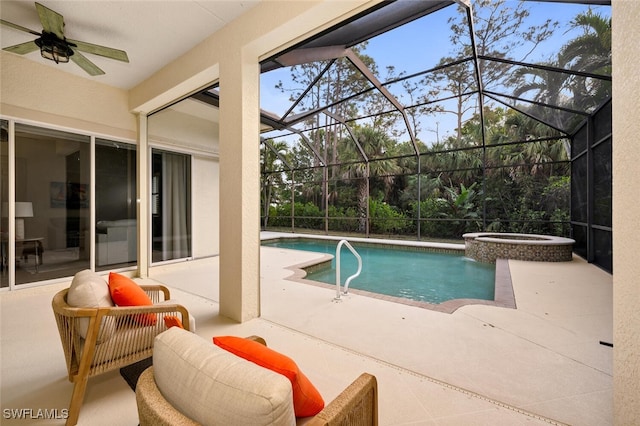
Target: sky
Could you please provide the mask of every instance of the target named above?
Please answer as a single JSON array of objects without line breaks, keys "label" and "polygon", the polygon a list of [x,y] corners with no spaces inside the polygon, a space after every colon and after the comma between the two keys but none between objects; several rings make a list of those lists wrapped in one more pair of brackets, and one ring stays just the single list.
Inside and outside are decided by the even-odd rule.
[{"label": "sky", "polygon": [[[369,40],[364,53],[374,58],[380,71],[379,79],[384,81],[386,76],[386,65],[394,65],[396,72],[403,71],[410,74],[434,67],[442,57],[451,56],[454,49],[449,39],[451,32],[448,20],[460,16],[456,6],[451,6]],[[589,7],[584,5],[529,1],[524,4],[530,12],[526,25],[538,25],[549,19],[558,21],[559,26],[552,36],[537,48],[525,61],[534,63],[544,61],[555,55],[565,43],[580,34],[579,30],[570,30],[570,22],[578,13],[587,11]],[[263,74],[261,78],[261,107],[266,110],[282,114],[290,107],[289,94],[274,88],[280,79],[285,83],[285,87],[294,87],[293,83],[288,82],[290,73],[289,68]],[[424,130],[423,138],[444,137],[446,133],[455,131],[456,124],[453,113],[437,117],[435,125],[432,118],[430,123],[423,126]],[[610,17],[610,7],[591,6],[594,12]],[[513,51],[508,52],[514,60],[522,60],[524,55],[523,51]],[[509,0],[505,3],[510,7],[516,7],[518,2],[514,0]],[[477,13],[482,18],[482,11],[478,8]],[[528,51],[531,46],[522,48]],[[438,130],[437,136],[435,130],[437,126]]]}]

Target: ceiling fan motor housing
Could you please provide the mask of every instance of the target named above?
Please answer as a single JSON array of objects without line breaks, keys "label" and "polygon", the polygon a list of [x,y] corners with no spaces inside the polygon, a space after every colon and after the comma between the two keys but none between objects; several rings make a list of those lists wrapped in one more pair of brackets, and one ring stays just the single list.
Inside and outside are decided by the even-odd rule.
[{"label": "ceiling fan motor housing", "polygon": [[63,39],[58,38],[55,34],[43,31],[41,37],[33,41],[40,49],[42,57],[53,61],[57,63],[65,63],[69,62],[69,57],[73,55],[74,53],[70,46],[74,45]]}]

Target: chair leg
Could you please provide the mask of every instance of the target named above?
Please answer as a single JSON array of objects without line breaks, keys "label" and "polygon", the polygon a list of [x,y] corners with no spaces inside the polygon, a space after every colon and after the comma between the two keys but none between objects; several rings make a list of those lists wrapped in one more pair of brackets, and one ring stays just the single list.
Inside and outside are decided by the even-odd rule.
[{"label": "chair leg", "polygon": [[66,426],[75,426],[77,423],[79,417],[79,413],[83,402],[85,392],[87,387],[88,377],[77,377],[74,386],[71,399],[69,410],[68,417],[66,421]]}]

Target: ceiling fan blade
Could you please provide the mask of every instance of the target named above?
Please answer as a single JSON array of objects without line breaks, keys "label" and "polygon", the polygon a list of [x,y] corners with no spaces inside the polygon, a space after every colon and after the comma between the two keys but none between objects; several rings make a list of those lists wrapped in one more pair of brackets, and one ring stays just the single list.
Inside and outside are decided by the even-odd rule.
[{"label": "ceiling fan blade", "polygon": [[34,41],[27,42],[3,48],[3,50],[14,53],[22,55],[38,50],[39,48]]},{"label": "ceiling fan blade", "polygon": [[8,26],[21,31],[27,32],[29,33],[37,36],[41,36],[41,34],[35,31],[7,21],[0,19],[0,23],[3,25]]},{"label": "ceiling fan blade", "polygon": [[102,75],[106,73],[78,51],[78,50],[74,49],[74,54],[69,58],[74,62],[89,74],[89,75],[93,76]]},{"label": "ceiling fan blade", "polygon": [[35,4],[37,9],[38,14],[43,27],[43,31],[55,34],[59,39],[64,40],[64,20],[63,16],[56,12],[46,7],[41,4],[36,2]]},{"label": "ceiling fan blade", "polygon": [[67,39],[67,41],[76,45],[77,46],[74,50],[79,50],[86,53],[89,53],[117,60],[128,63],[129,61],[126,51],[111,48],[104,46],[94,44],[71,39]]}]

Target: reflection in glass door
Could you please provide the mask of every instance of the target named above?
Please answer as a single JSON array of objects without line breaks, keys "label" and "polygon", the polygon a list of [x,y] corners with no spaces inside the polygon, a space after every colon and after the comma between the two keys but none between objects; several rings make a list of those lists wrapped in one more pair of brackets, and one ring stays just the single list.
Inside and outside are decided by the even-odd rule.
[{"label": "reflection in glass door", "polygon": [[96,219],[95,250],[96,256],[95,264],[98,271],[135,265],[137,261],[136,180],[136,146],[129,144],[100,139],[96,139],[95,152],[95,182],[96,198],[95,203]]},{"label": "reflection in glass door", "polygon": [[189,155],[174,153],[153,149],[152,156],[151,207],[152,211],[152,262],[158,262],[191,257],[191,159]]},{"label": "reflection in glass door", "polygon": [[90,267],[90,201],[90,137],[17,123],[15,127],[15,199],[16,203],[15,262],[15,284],[21,284],[68,276]]}]

